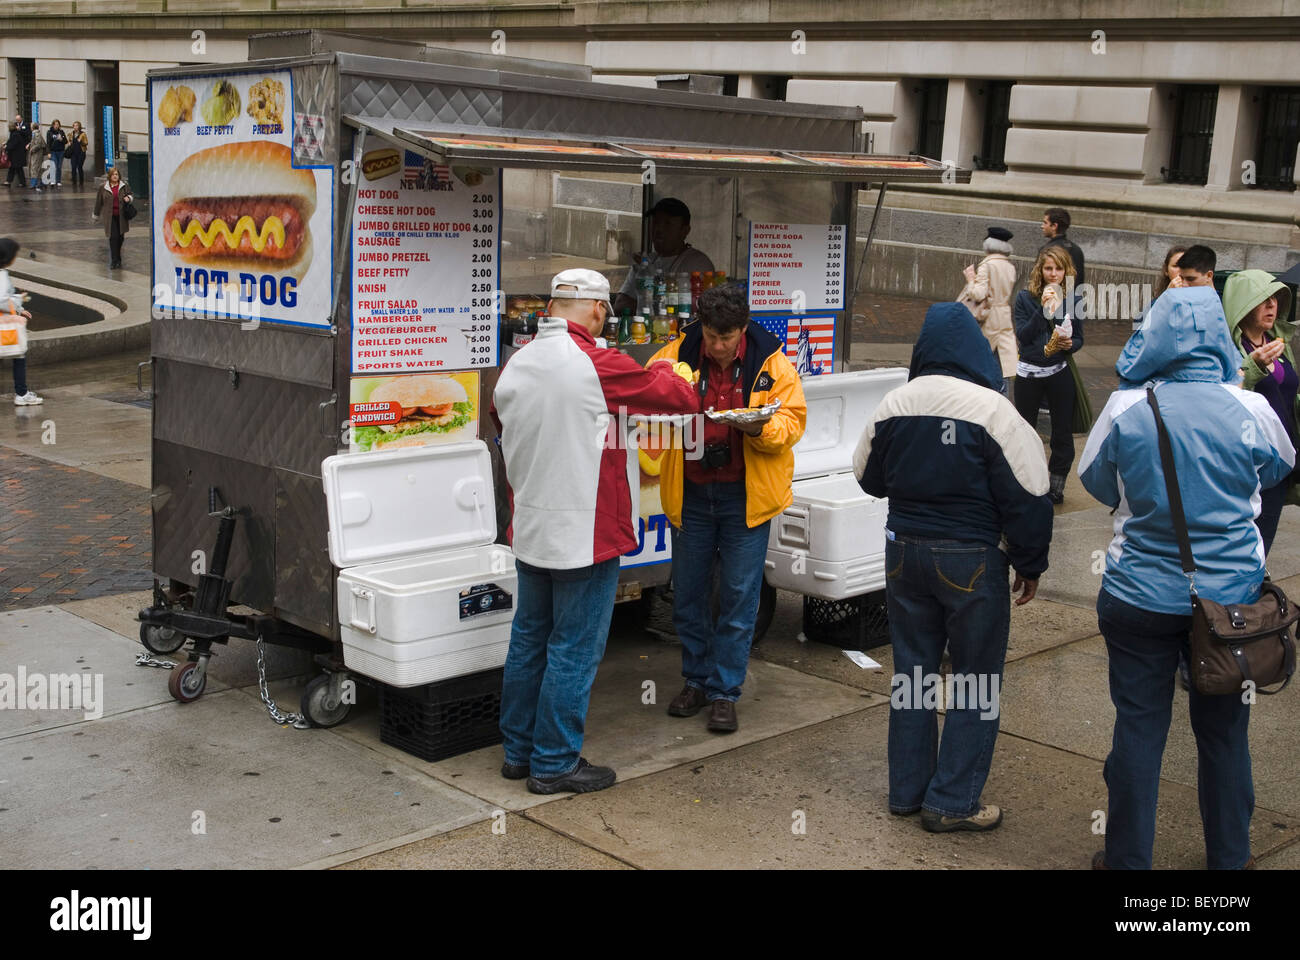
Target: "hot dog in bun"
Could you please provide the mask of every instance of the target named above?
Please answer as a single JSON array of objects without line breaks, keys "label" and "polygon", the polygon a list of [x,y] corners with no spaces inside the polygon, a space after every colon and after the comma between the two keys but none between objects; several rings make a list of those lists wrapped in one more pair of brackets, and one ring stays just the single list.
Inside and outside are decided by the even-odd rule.
[{"label": "hot dog in bun", "polygon": [[312,257],[309,223],[316,204],[316,181],[312,170],[292,168],[290,147],[265,140],[222,145],[197,152],[181,163],[171,178],[167,199],[169,205],[163,220],[163,237],[169,251],[181,262],[213,269],[285,273],[300,279],[306,272]]}]

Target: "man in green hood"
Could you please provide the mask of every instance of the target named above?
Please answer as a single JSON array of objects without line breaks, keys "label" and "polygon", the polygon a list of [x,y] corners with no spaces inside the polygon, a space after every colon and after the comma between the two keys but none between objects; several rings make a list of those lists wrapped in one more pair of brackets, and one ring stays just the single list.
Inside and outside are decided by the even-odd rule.
[{"label": "man in green hood", "polygon": [[[1242,355],[1243,388],[1263,395],[1282,423],[1293,445],[1297,445],[1297,406],[1300,383],[1290,342],[1295,333],[1295,325],[1288,320],[1291,302],[1291,290],[1264,270],[1244,270],[1233,274],[1225,283],[1223,295],[1224,314],[1233,339]],[[1275,536],[1283,504],[1291,500],[1294,477],[1290,476],[1277,485],[1262,492],[1258,521],[1266,556]]]}]

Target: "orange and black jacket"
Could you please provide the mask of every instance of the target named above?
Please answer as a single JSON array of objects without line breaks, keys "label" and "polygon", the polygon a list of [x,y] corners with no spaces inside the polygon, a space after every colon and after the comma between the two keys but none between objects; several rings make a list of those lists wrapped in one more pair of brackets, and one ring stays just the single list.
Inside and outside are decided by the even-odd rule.
[{"label": "orange and black jacket", "polygon": [[[747,525],[751,528],[773,518],[792,503],[793,448],[803,434],[806,423],[806,403],[799,375],[785,354],[782,342],[751,320],[745,332],[747,341],[741,375],[746,405],[755,408],[779,398],[782,404],[758,436],[739,435],[743,448],[747,502]],[[670,522],[680,529],[684,479],[684,450],[679,443],[663,453],[659,495]],[[703,340],[700,321],[686,326],[681,336],[662,347],[649,362],[666,359],[687,363],[695,372],[701,369]]]}]

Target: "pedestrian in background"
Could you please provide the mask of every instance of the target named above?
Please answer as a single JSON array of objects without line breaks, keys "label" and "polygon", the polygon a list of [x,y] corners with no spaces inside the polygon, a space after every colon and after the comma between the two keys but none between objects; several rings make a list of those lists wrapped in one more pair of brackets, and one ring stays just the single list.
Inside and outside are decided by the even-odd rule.
[{"label": "pedestrian in background", "polygon": [[1011,382],[1015,375],[1018,359],[1018,349],[1012,318],[1010,299],[1016,280],[1016,269],[1010,260],[1013,250],[1010,241],[1014,235],[1003,227],[988,227],[983,249],[986,255],[977,266],[967,266],[964,270],[966,285],[958,299],[966,304],[979,323],[1001,366],[1004,386],[1003,393],[1010,397]]},{"label": "pedestrian in background", "polygon": [[1060,246],[1068,251],[1074,266],[1073,276],[1075,284],[1083,284],[1085,280],[1085,259],[1082,249],[1068,237],[1067,232],[1071,224],[1070,214],[1064,208],[1055,207],[1046,209],[1043,218],[1041,228],[1043,236],[1047,239],[1040,248],[1040,252],[1052,246]]},{"label": "pedestrian in background", "polygon": [[[1184,285],[1178,264],[1187,247],[1181,244],[1171,246],[1165,253],[1162,263],[1162,267],[1155,279],[1153,286],[1152,302],[1171,287],[1176,289]],[[1147,310],[1139,313],[1132,321],[1132,328],[1135,332],[1141,325],[1146,314],[1151,309],[1149,304]]]},{"label": "pedestrian in background", "polygon": [[[673,544],[673,622],[682,646],[683,689],[667,706],[670,716],[691,717],[708,707],[707,730],[726,734],[739,729],[736,708],[746,676],[763,581],[771,520],[793,502],[794,447],[806,427],[806,403],[799,374],[785,352],[785,343],[751,320],[746,296],[737,284],[704,291],[698,299],[698,320],[651,358],[685,363],[698,377],[695,413],[759,407],[780,399],[781,405],[768,419],[735,426],[701,417],[703,454],[687,459],[682,448],[668,449],[661,459],[660,493],[665,514],[677,532]],[[715,571],[718,583],[718,614],[714,616],[712,602]]]},{"label": "pedestrian in background", "polygon": [[63,161],[68,143],[68,135],[62,128],[59,119],[54,119],[51,123],[51,128],[47,136],[47,142],[54,167],[55,181],[54,186],[62,187],[62,173]]},{"label": "pedestrian in background", "polygon": [[[1018,590],[1017,606],[1031,601],[1046,567],[1053,523],[1042,444],[1035,431],[1000,392],[1001,371],[967,308],[954,302],[930,306],[912,354],[908,383],[888,393],[880,402],[855,451],[852,466],[864,492],[888,499],[885,563],[888,616],[895,671],[888,730],[889,810],[899,816],[922,812],[922,827],[932,832],[993,830],[1003,819],[998,806],[981,802],[999,728],[1001,679],[1009,636],[1010,596]],[[951,651],[952,679],[965,678],[963,702],[924,706],[918,685],[939,680],[945,646]],[[937,708],[947,705],[942,740],[938,737]],[[1008,590],[1009,567],[1015,570],[1015,580]],[[972,687],[994,696],[974,695]]]},{"label": "pedestrian in background", "polygon": [[9,163],[6,187],[10,189],[16,179],[21,186],[26,186],[24,171],[27,160],[27,150],[29,135],[19,116],[15,121],[9,124],[5,150]]},{"label": "pedestrian in background", "polygon": [[71,179],[74,186],[84,186],[85,181],[84,172],[84,165],[88,143],[88,137],[82,128],[80,121],[74,121],[69,137],[66,155],[69,162]]},{"label": "pedestrian in background", "polygon": [[109,208],[103,222],[105,234],[109,241],[111,258],[110,269],[118,269],[122,268],[121,255],[124,237],[129,228],[129,222],[125,211],[126,205],[132,202],[133,198],[128,184],[121,177],[120,170],[111,167],[104,187],[97,191],[93,217],[98,222],[104,209]]},{"label": "pedestrian in background", "polygon": [[31,137],[28,149],[29,176],[32,188],[37,192],[42,192],[42,186],[45,173],[44,165],[49,155],[49,146],[37,123],[32,123],[31,128]]},{"label": "pedestrian in background", "polygon": [[[1116,711],[1112,748],[1102,770],[1109,793],[1104,850],[1094,855],[1094,869],[1149,869],[1152,864],[1161,764],[1171,720],[1175,664],[1188,651],[1192,612],[1188,577],[1184,574],[1161,460],[1155,416],[1142,385],[1151,381],[1168,432],[1193,555],[1196,594],[1220,604],[1258,602],[1265,573],[1263,544],[1252,506],[1260,490],[1276,486],[1292,471],[1295,451],[1275,413],[1261,394],[1228,388],[1238,380],[1241,356],[1228,331],[1221,302],[1211,286],[1190,286],[1168,290],[1154,303],[1144,326],[1130,337],[1116,365],[1122,387],[1112,394],[1087,440],[1078,471],[1086,490],[1116,514],[1096,608],[1108,654],[1110,695]],[[1249,706],[1244,695],[1203,695],[1193,688],[1189,694],[1190,719],[1197,746],[1197,787],[1208,869],[1239,869],[1253,866],[1249,835],[1254,799],[1248,736]]]},{"label": "pedestrian in background", "polygon": [[[1241,355],[1241,366],[1244,376],[1242,388],[1262,396],[1281,422],[1292,445],[1300,448],[1300,436],[1297,432],[1297,407],[1300,384],[1290,343],[1296,327],[1289,319],[1291,296],[1289,287],[1264,270],[1243,270],[1230,275],[1224,286],[1222,302],[1228,328]],[[1291,494],[1293,479],[1289,476],[1277,484],[1261,490],[1258,523],[1267,557],[1275,537],[1282,509]]]},{"label": "pedestrian in background", "polygon": [[[23,308],[23,298],[13,288],[7,268],[15,261],[19,247],[18,243],[10,238],[0,238],[0,319],[10,323],[25,325],[32,315]],[[44,399],[31,391],[27,385],[25,355],[12,357],[15,391],[14,406],[39,405]]]},{"label": "pedestrian in background", "polygon": [[1077,311],[1077,294],[1072,299],[1074,264],[1066,248],[1049,244],[1041,250],[1031,272],[1027,288],[1018,292],[1014,306],[1014,320],[1020,352],[1014,395],[1015,407],[1029,424],[1036,427],[1040,402],[1046,398],[1051,422],[1049,471],[1051,475],[1049,497],[1054,504],[1062,504],[1065,483],[1074,458],[1073,426],[1076,385],[1065,358],[1083,346],[1083,325]]},{"label": "pedestrian in background", "polygon": [[500,374],[494,393],[494,409],[513,511],[509,537],[516,559],[519,591],[503,678],[500,720],[506,758],[500,773],[507,779],[524,779],[531,793],[590,792],[610,787],[617,777],[614,769],[591,765],[581,754],[591,690],[605,647],[615,599],[621,555],[637,548],[636,446],[620,433],[627,415],[682,414],[695,412],[697,399],[691,383],[675,374],[672,364],[657,363],[644,370],[624,353],[599,347],[595,339],[612,313],[608,280],[596,271],[572,268],[554,276],[546,317],[539,319],[537,337],[512,356]]}]

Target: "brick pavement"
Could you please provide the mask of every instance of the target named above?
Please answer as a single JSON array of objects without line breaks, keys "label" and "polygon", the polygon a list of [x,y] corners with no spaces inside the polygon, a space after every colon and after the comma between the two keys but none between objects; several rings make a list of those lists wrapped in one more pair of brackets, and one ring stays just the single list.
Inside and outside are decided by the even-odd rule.
[{"label": "brick pavement", "polygon": [[151,544],[149,492],[139,487],[0,447],[0,609],[39,606],[151,588]]}]

